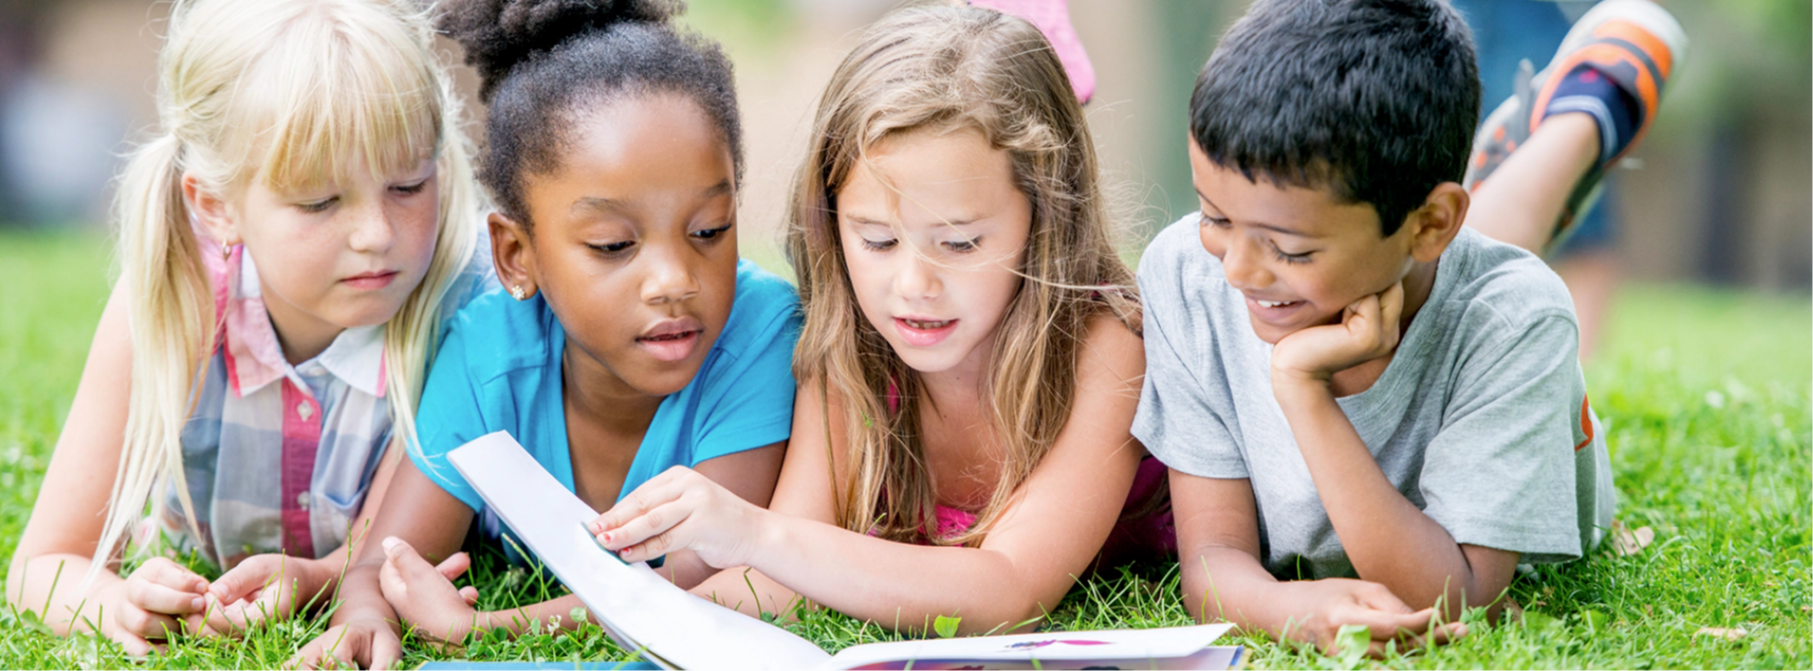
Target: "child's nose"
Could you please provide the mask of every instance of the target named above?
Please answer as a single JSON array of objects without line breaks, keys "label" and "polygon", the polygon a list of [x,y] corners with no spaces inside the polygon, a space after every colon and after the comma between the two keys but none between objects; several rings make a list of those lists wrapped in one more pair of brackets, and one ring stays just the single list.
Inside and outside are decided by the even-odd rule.
[{"label": "child's nose", "polygon": [[657,304],[684,301],[699,293],[697,274],[683,250],[666,249],[667,245],[648,245],[639,256],[639,260],[646,264],[646,271],[641,298],[646,304]]},{"label": "child's nose", "polygon": [[394,240],[394,226],[388,214],[380,203],[366,203],[353,208],[349,214],[353,219],[349,245],[354,251],[380,253],[388,250]]},{"label": "child's nose", "polygon": [[1246,291],[1265,289],[1273,283],[1276,278],[1259,263],[1259,255],[1263,253],[1256,241],[1235,236],[1226,242],[1222,259],[1224,274],[1230,285],[1239,290]]},{"label": "child's nose", "polygon": [[926,258],[919,250],[907,249],[904,254],[900,254],[902,266],[895,275],[895,292],[903,298],[913,299],[934,298],[942,294],[942,284],[932,260]]}]

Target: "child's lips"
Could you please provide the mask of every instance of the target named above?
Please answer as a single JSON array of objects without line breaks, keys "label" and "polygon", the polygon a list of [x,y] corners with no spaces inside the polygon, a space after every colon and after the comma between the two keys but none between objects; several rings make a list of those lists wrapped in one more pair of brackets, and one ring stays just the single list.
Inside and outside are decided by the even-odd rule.
[{"label": "child's lips", "polygon": [[389,285],[398,275],[398,271],[391,270],[387,271],[378,271],[363,273],[345,278],[341,282],[358,289],[370,290],[381,289]]},{"label": "child's lips", "polygon": [[694,352],[703,334],[703,325],[696,319],[688,317],[663,321],[645,330],[643,334],[636,339],[637,344],[657,360],[665,362],[675,362],[686,358]]},{"label": "child's lips", "polygon": [[1269,300],[1262,300],[1247,295],[1245,302],[1250,313],[1266,323],[1280,324],[1288,321],[1308,304],[1302,300],[1277,301]]},{"label": "child's lips", "polygon": [[907,344],[918,347],[927,347],[934,346],[948,337],[954,330],[959,321],[955,319],[939,320],[914,317],[909,318],[897,317],[893,320],[897,331]]}]

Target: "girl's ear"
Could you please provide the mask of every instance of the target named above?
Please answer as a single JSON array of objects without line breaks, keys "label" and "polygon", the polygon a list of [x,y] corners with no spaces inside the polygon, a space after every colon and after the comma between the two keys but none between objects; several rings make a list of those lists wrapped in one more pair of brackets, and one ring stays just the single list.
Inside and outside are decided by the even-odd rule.
[{"label": "girl's ear", "polygon": [[527,230],[519,223],[501,213],[493,212],[487,218],[492,245],[496,275],[503,287],[517,300],[523,300],[535,294],[538,289],[535,279],[535,259]]},{"label": "girl's ear", "polygon": [[1459,183],[1445,182],[1436,186],[1430,193],[1422,206],[1411,214],[1406,226],[1412,228],[1411,256],[1419,261],[1428,262],[1437,259],[1461,229],[1470,203],[1470,195]]},{"label": "girl's ear", "polygon": [[237,228],[236,219],[231,213],[229,203],[204,186],[197,177],[186,171],[182,176],[181,183],[185,207],[195,223],[200,225],[211,239],[224,245],[237,245],[243,240]]}]

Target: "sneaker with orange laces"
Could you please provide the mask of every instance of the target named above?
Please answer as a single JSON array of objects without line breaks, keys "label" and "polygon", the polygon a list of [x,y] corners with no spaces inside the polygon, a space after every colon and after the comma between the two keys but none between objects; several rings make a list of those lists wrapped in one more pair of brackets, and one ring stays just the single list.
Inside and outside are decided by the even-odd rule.
[{"label": "sneaker with orange laces", "polygon": [[1514,94],[1490,114],[1478,129],[1463,186],[1471,191],[1488,178],[1550,115],[1577,112],[1590,114],[1598,124],[1602,143],[1599,162],[1576,184],[1551,237],[1551,246],[1564,238],[1577,214],[1585,212],[1597,198],[1605,172],[1640,142],[1655,118],[1665,86],[1684,58],[1688,42],[1684,30],[1668,12],[1650,0],[1606,0],[1585,14],[1569,31],[1552,62],[1537,74],[1527,60],[1522,63],[1514,83]]}]

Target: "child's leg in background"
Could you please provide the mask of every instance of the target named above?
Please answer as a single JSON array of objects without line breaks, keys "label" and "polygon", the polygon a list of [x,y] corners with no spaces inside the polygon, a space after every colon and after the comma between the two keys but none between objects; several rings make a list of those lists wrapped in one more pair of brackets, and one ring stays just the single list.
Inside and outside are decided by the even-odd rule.
[{"label": "child's leg in background", "polygon": [[[1569,284],[1582,325],[1582,356],[1589,352],[1619,274],[1609,207],[1594,207],[1606,171],[1634,146],[1654,119],[1662,90],[1683,55],[1686,39],[1670,15],[1645,0],[1613,0],[1590,12],[1562,39],[1567,21],[1555,3],[1526,0],[1458,0],[1457,4],[1476,29],[1487,106],[1492,112],[1480,129],[1466,182],[1475,195],[1467,223],[1493,237],[1539,253],[1550,252],[1550,262]],[[1509,69],[1529,51],[1551,51],[1557,42],[1565,45],[1539,76]],[[1504,97],[1505,85],[1517,88]]]}]

